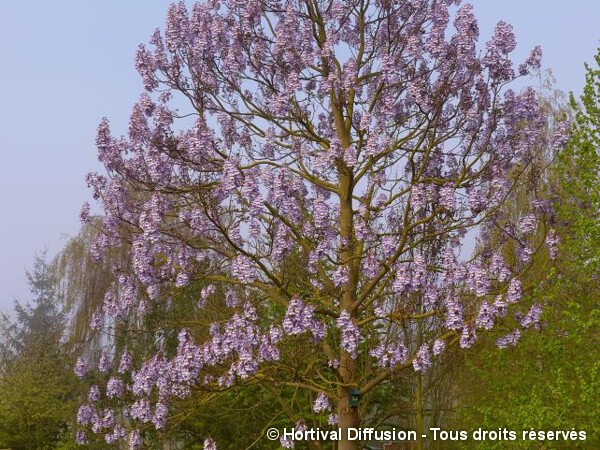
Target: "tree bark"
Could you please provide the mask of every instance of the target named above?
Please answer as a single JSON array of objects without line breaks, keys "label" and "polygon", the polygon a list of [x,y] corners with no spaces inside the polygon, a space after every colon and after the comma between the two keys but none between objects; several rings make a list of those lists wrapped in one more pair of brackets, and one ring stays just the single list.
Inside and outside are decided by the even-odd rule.
[{"label": "tree bark", "polygon": [[353,408],[349,406],[349,389],[344,389],[340,394],[340,400],[338,404],[339,429],[341,432],[341,438],[338,444],[338,450],[359,450],[359,441],[350,441],[348,438],[348,430],[351,428],[360,428],[360,419],[357,406]]},{"label": "tree bark", "polygon": [[417,389],[415,399],[415,425],[417,436],[417,450],[423,450],[423,438],[422,438],[424,431],[423,405],[422,390],[422,375],[419,371],[417,374]]}]

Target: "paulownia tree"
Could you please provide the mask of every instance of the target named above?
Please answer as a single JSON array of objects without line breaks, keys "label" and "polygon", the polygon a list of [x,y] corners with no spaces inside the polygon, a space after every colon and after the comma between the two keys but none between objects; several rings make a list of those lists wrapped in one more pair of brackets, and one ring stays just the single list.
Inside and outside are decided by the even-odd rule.
[{"label": "paulownia tree", "polygon": [[[541,51],[538,47],[515,69],[509,57],[516,45],[511,26],[499,21],[489,42],[478,51],[478,27],[472,6],[459,0],[343,1],[307,1],[207,0],[187,9],[183,2],[170,7],[165,31],[155,31],[149,47],[140,46],[135,62],[146,89],[133,109],[127,137],[112,137],[107,119],[100,123],[97,140],[99,158],[108,174],[89,174],[87,180],[104,211],[102,230],[95,241],[94,256],[125,243],[131,246],[130,260],[114,265],[115,282],[93,320],[93,327],[126,323],[133,331],[153,304],[168,308],[180,293],[198,289],[198,309],[219,295],[229,319],[211,322],[207,315],[204,341],[195,341],[189,329],[181,329],[176,352],[168,354],[158,333],[155,356],[132,365],[128,352],[106,350],[98,367],[109,376],[103,410],[97,391],[81,406],[77,420],[111,442],[128,441],[132,449],[142,445],[141,426],[164,427],[170,400],[201,390],[221,390],[251,380],[291,387],[312,394],[314,415],[331,413],[329,423],[343,431],[338,449],[357,449],[360,443],[346,439],[345,430],[365,424],[376,412],[368,397],[403,370],[427,371],[433,357],[452,344],[470,348],[478,333],[492,328],[497,318],[518,307],[522,294],[519,276],[535,252],[527,238],[543,220],[546,204],[536,202],[535,213],[521,218],[502,217],[501,207],[540,146],[563,146],[567,126],[559,123],[553,139],[547,139],[548,121],[532,87],[516,93],[506,85],[540,66]],[[518,243],[519,262],[511,267],[485,238],[493,232]],[[287,352],[296,343],[309,349],[302,371],[285,366]],[[522,313],[521,325],[500,342],[510,346],[539,315],[538,307]],[[473,257],[467,251],[477,232],[481,237]],[[75,369],[83,377],[87,368],[82,360]],[[361,396],[357,407],[350,400],[351,391]],[[81,216],[87,221],[90,207],[86,204]],[[86,431],[80,430],[77,440],[86,441]],[[557,244],[550,230],[548,245]],[[209,437],[204,448],[216,448]]]}]

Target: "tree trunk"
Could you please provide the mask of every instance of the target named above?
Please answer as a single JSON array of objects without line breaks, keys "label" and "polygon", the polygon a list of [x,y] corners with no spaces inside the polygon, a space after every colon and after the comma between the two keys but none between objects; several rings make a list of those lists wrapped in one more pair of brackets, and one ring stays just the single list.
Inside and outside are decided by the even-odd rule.
[{"label": "tree trunk", "polygon": [[[340,302],[340,313],[347,312],[353,322],[357,320],[358,309],[356,305],[360,265],[355,257],[356,241],[354,234],[354,220],[352,202],[354,178],[353,169],[340,161],[338,193],[340,202],[339,231],[341,240],[340,257],[341,262],[348,270],[348,278],[342,287]],[[341,348],[339,374],[343,383],[340,389],[338,407],[338,425],[341,433],[338,450],[360,450],[359,440],[349,440],[348,429],[361,427],[358,406],[350,407],[350,388],[357,388],[358,370],[357,362],[348,352]],[[338,136],[344,151],[351,145],[350,126],[346,121],[344,115],[344,107],[337,104],[337,99],[332,98],[333,107],[332,111]],[[352,116],[352,106],[346,105],[348,117]]]},{"label": "tree trunk", "polygon": [[417,436],[417,450],[423,450],[424,446],[422,435],[423,437],[424,429],[423,407],[422,388],[422,374],[420,371],[417,375],[417,390],[415,398],[415,425]]},{"label": "tree trunk", "polygon": [[360,450],[359,441],[353,440],[354,441],[348,440],[348,430],[351,428],[360,428],[360,419],[357,406],[353,408],[349,406],[349,390],[342,388],[343,389],[341,393],[340,400],[338,404],[338,415],[339,421],[338,425],[341,432],[341,438],[338,444],[338,450]]}]

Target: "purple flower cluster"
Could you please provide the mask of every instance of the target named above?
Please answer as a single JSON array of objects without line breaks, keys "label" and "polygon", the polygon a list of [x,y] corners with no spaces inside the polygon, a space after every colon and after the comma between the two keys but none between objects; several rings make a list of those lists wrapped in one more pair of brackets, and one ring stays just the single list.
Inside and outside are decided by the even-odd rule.
[{"label": "purple flower cluster", "polygon": [[411,285],[411,276],[409,270],[406,265],[402,265],[397,269],[395,278],[393,282],[393,286],[396,291],[400,293],[404,291],[407,287]]},{"label": "purple flower cluster", "polygon": [[152,417],[150,404],[149,400],[143,398],[135,401],[132,405],[129,410],[129,414],[131,418],[136,419],[144,423],[146,423],[150,421]]},{"label": "purple flower cluster", "polygon": [[393,367],[399,364],[405,363],[408,359],[408,350],[402,342],[386,345],[383,341],[377,346],[375,347],[368,353],[373,357],[377,359],[377,364],[379,367],[386,368]]},{"label": "purple flower cluster", "polygon": [[142,446],[143,442],[139,430],[135,429],[130,432],[129,437],[129,448],[130,450],[134,450],[138,449]]},{"label": "purple flower cluster", "polygon": [[106,393],[107,397],[112,398],[118,398],[122,397],[125,391],[125,386],[124,381],[119,378],[111,377],[107,383],[107,388]]},{"label": "purple flower cluster", "polygon": [[554,229],[550,229],[546,237],[546,243],[548,247],[551,260],[552,259],[556,259],[558,255],[558,246],[560,242],[560,238]]},{"label": "purple flower cluster", "polygon": [[97,311],[93,313],[92,318],[90,322],[90,328],[95,331],[97,331],[101,329],[103,324],[103,318],[102,314],[98,311]]},{"label": "purple flower cluster", "polygon": [[455,206],[455,190],[453,185],[450,183],[445,185],[440,189],[439,198],[439,204],[450,213],[454,212]]},{"label": "purple flower cluster", "polygon": [[489,291],[490,287],[490,281],[488,277],[488,271],[478,262],[471,267],[467,281],[468,286],[474,294],[478,297],[482,297],[486,295]]},{"label": "purple flower cluster", "polygon": [[132,362],[133,362],[131,353],[127,350],[125,350],[122,355],[118,369],[118,373],[124,373],[130,370],[132,366]]},{"label": "purple flower cluster", "polygon": [[447,310],[446,317],[445,325],[448,329],[457,330],[463,327],[463,309],[458,298],[449,298],[451,297],[445,299],[445,306]]},{"label": "purple flower cluster", "polygon": [[529,234],[533,232],[534,231],[536,227],[537,219],[535,215],[531,214],[522,218],[520,224],[520,229],[521,233],[525,234]]},{"label": "purple flower cluster", "polygon": [[75,375],[80,378],[84,378],[86,376],[87,372],[87,368],[84,362],[81,358],[77,358],[76,364],[74,370]]},{"label": "purple flower cluster", "polygon": [[465,325],[462,331],[459,343],[461,348],[469,348],[473,346],[476,340],[477,334],[476,336],[475,331],[470,325]]},{"label": "purple flower cluster", "polygon": [[217,450],[217,447],[215,441],[211,438],[206,438],[203,444],[204,446],[204,450]]},{"label": "purple flower cluster", "polygon": [[198,308],[203,308],[205,305],[208,298],[209,297],[215,292],[215,286],[211,284],[201,289],[200,296],[197,304]]},{"label": "purple flower cluster", "polygon": [[168,407],[164,404],[160,402],[156,404],[154,413],[152,417],[152,422],[156,429],[160,429],[165,426],[168,414]]},{"label": "purple flower cluster", "polygon": [[444,340],[440,339],[436,339],[433,345],[432,350],[434,355],[437,356],[441,355],[444,351],[446,347],[446,344]]},{"label": "purple flower cluster", "polygon": [[76,432],[75,439],[76,444],[80,445],[84,445],[88,443],[88,440],[86,435],[85,432],[80,430]]},{"label": "purple flower cluster", "polygon": [[517,278],[513,278],[510,283],[507,291],[506,298],[507,303],[515,303],[521,300],[522,294],[521,282]]},{"label": "purple flower cluster", "polygon": [[542,306],[536,303],[531,308],[525,316],[521,319],[520,323],[523,328],[527,328],[531,326],[536,326],[539,322],[541,316],[542,310]]},{"label": "purple flower cluster", "polygon": [[431,362],[429,348],[427,344],[422,344],[416,354],[412,362],[414,370],[418,372],[424,372],[428,370],[431,365]]},{"label": "purple flower cluster", "polygon": [[282,436],[280,439],[280,443],[282,448],[286,449],[290,449],[294,448],[294,441],[290,439],[287,437]]},{"label": "purple flower cluster", "polygon": [[297,335],[310,331],[316,340],[322,340],[325,336],[325,326],[315,318],[314,305],[305,305],[302,301],[299,296],[295,296],[289,301],[283,322],[283,331],[289,335]]},{"label": "purple flower cluster", "polygon": [[521,331],[517,329],[510,333],[496,340],[496,344],[499,348],[503,349],[516,345],[521,336]]},{"label": "purple flower cluster", "polygon": [[494,324],[494,319],[495,313],[494,308],[489,305],[485,300],[480,306],[479,312],[476,321],[476,326],[484,329],[489,330],[493,328]]},{"label": "purple flower cluster", "polygon": [[358,346],[361,340],[359,328],[353,320],[348,312],[344,309],[336,321],[336,324],[340,330],[340,338],[341,342],[340,345],[342,350],[350,354],[352,358],[356,358],[358,355]]},{"label": "purple flower cluster", "polygon": [[76,419],[78,424],[83,425],[90,424],[93,420],[97,420],[97,414],[94,408],[88,404],[82,404],[78,409],[77,417]]},{"label": "purple flower cluster", "polygon": [[101,396],[99,388],[97,385],[92,385],[90,388],[88,396],[88,400],[91,402],[96,402],[100,400],[100,396]]},{"label": "purple flower cluster", "polygon": [[413,208],[417,210],[424,208],[426,205],[426,194],[423,185],[419,184],[414,184],[411,189],[411,194],[410,198]]},{"label": "purple flower cluster", "polygon": [[254,266],[251,260],[247,256],[243,255],[238,255],[232,262],[231,270],[232,276],[238,279],[243,283],[250,283],[254,281],[256,277],[256,274]]},{"label": "purple flower cluster", "polygon": [[348,273],[349,271],[347,266],[345,265],[340,265],[333,274],[332,279],[334,285],[339,287],[340,286],[344,284],[348,281]]},{"label": "purple flower cluster", "polygon": [[331,410],[331,406],[328,397],[322,392],[320,392],[317,397],[313,405],[313,412],[318,413]]}]

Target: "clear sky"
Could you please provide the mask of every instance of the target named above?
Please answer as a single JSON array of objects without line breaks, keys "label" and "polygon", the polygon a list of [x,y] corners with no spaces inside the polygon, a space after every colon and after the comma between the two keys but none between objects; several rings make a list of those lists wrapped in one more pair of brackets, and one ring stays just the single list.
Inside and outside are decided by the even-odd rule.
[{"label": "clear sky", "polygon": [[[78,214],[81,204],[91,198],[83,180],[85,173],[98,168],[94,145],[96,126],[103,116],[109,117],[115,131],[126,131],[130,109],[142,90],[141,82],[134,68],[133,57],[138,43],[147,42],[154,28],[163,26],[169,0],[163,0],[31,0],[15,1],[3,0],[0,16],[0,310],[9,311],[13,298],[27,299],[27,287],[24,270],[31,265],[35,253],[47,247],[52,255],[79,229]],[[591,61],[599,43],[600,2],[596,0],[577,0],[571,3],[554,0],[472,0],[478,17],[482,38],[488,38],[495,23],[502,19],[514,26],[519,45],[516,52],[517,61],[522,60],[534,45],[542,45],[544,53],[544,66],[552,69],[558,81],[558,87],[566,91],[580,92],[584,82],[583,61]]]}]

